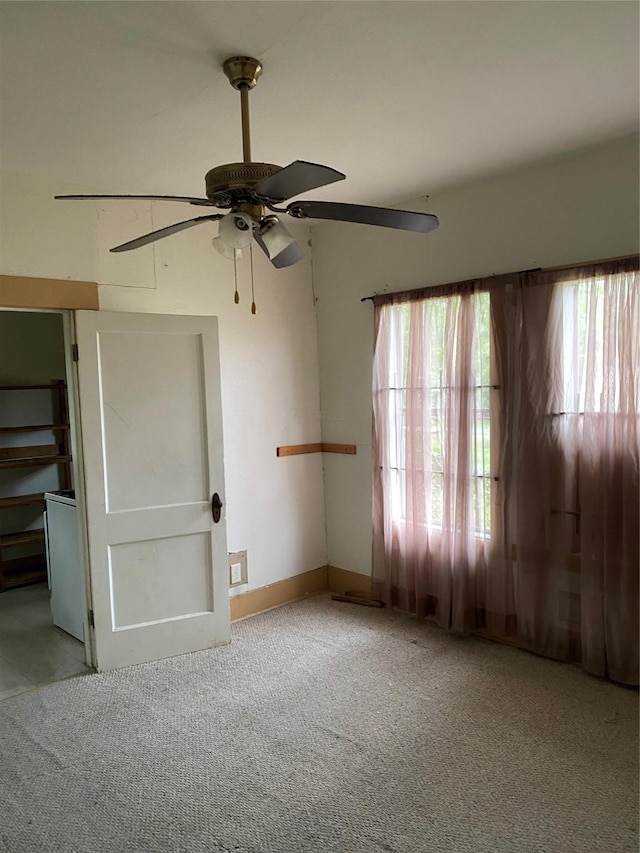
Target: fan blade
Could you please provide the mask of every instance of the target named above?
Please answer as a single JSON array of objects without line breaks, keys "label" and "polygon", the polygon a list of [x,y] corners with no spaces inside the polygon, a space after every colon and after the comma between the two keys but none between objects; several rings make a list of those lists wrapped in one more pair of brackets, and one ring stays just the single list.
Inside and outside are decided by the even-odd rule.
[{"label": "fan blade", "polygon": [[253,193],[273,201],[280,202],[307,191],[345,179],[345,175],[332,168],[299,160],[288,165],[275,174],[262,179],[253,187]]},{"label": "fan blade", "polygon": [[437,228],[439,223],[438,219],[435,215],[394,209],[339,203],[316,201],[302,201],[289,204],[286,211],[295,217],[343,221],[394,228],[417,232],[428,232]]},{"label": "fan blade", "polygon": [[172,201],[204,206],[215,206],[215,203],[205,198],[184,197],[145,195],[56,195],[53,199],[64,200],[82,200],[99,199],[103,200],[122,199],[160,201]]},{"label": "fan blade", "polygon": [[257,227],[254,230],[254,238],[274,267],[278,269],[293,265],[302,259],[304,255],[297,243],[293,243],[287,247],[276,256],[270,259],[269,251]]},{"label": "fan blade", "polygon": [[112,248],[110,252],[122,252],[132,250],[138,248],[196,225],[205,222],[218,220],[222,218],[224,214],[217,214],[198,217],[177,223],[149,233],[133,240]]}]

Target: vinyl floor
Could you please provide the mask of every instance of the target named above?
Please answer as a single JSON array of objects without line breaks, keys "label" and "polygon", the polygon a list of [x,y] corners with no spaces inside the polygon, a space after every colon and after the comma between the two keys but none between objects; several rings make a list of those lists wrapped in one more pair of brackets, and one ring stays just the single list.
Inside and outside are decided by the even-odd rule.
[{"label": "vinyl floor", "polygon": [[39,687],[93,671],[84,662],[84,647],[82,643],[53,625],[50,608],[48,586],[43,583],[10,590],[0,594],[0,700],[21,694]]}]

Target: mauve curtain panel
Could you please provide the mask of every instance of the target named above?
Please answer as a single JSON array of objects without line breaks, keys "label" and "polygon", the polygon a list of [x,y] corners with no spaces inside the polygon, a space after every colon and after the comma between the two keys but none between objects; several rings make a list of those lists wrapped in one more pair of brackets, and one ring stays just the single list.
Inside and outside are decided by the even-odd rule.
[{"label": "mauve curtain panel", "polygon": [[[375,297],[375,347],[373,377],[373,579],[375,592],[388,604],[424,616],[433,616],[443,628],[458,631],[481,630],[515,640],[521,647],[557,659],[580,663],[587,672],[629,685],[638,685],[638,583],[640,560],[640,279],[637,257],[574,268],[516,274]],[[487,458],[490,444],[490,477],[477,460]]]}]

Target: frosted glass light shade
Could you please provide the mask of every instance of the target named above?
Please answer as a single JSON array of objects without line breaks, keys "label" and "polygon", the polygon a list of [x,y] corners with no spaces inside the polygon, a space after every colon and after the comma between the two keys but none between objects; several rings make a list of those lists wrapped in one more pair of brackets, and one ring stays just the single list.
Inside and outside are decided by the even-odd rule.
[{"label": "frosted glass light shade", "polygon": [[252,240],[254,224],[251,218],[241,213],[233,212],[220,219],[218,234],[212,241],[214,248],[223,256],[231,259],[241,257],[241,250],[249,246]]},{"label": "frosted glass light shade", "polygon": [[236,249],[221,240],[220,236],[212,237],[212,244],[216,251],[225,258],[231,260],[235,259],[237,260],[242,257],[242,249]]},{"label": "frosted glass light shade", "polygon": [[295,239],[281,222],[275,217],[269,217],[262,222],[260,231],[263,243],[267,250],[269,258],[272,260],[285,250],[295,243]]}]

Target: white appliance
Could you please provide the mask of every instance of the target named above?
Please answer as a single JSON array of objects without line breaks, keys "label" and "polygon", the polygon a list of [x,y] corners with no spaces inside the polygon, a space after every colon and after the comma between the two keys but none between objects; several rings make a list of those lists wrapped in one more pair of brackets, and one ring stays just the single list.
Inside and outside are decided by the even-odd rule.
[{"label": "white appliance", "polygon": [[84,642],[84,632],[83,627],[86,605],[84,573],[80,555],[75,494],[72,490],[45,493],[46,511],[47,564],[51,593],[51,608],[54,625],[80,640]]}]

